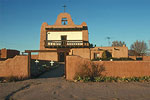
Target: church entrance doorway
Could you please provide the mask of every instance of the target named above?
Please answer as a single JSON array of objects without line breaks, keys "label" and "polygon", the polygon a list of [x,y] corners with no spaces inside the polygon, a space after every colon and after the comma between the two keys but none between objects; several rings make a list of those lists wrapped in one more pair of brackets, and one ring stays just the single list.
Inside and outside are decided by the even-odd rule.
[{"label": "church entrance doorway", "polygon": [[67,52],[59,52],[58,55],[58,61],[61,62],[65,62],[66,58],[67,54],[68,55],[70,54]]},{"label": "church entrance doorway", "polygon": [[65,52],[59,52],[58,56],[59,60],[59,62],[64,62],[65,58]]},{"label": "church entrance doorway", "polygon": [[61,62],[65,62],[67,54],[68,55],[69,55],[70,49],[68,48],[58,48],[57,51],[58,57],[58,61]]}]

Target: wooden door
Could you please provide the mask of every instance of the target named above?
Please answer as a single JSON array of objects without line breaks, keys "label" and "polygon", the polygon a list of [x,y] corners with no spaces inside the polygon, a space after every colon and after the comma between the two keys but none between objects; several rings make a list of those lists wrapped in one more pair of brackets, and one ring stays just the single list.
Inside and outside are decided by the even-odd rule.
[{"label": "wooden door", "polygon": [[61,36],[61,42],[62,40],[61,45],[66,46],[66,44],[67,36],[65,35],[66,36]]}]

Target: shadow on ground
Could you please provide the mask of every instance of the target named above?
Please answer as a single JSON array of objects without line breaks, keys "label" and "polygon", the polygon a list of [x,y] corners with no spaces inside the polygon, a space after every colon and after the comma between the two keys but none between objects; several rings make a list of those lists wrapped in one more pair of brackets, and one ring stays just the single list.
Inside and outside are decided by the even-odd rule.
[{"label": "shadow on ground", "polygon": [[48,71],[39,76],[38,78],[51,78],[62,77],[64,74],[64,68],[65,64],[61,63],[60,62],[59,66],[53,69],[51,69]]}]

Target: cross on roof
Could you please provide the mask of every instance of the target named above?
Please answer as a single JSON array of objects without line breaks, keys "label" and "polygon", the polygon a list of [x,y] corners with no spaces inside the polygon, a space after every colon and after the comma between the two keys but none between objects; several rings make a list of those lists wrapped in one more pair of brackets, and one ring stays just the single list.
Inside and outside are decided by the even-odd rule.
[{"label": "cross on roof", "polygon": [[64,14],[65,12],[65,8],[68,6],[64,5],[63,8],[64,6]]}]

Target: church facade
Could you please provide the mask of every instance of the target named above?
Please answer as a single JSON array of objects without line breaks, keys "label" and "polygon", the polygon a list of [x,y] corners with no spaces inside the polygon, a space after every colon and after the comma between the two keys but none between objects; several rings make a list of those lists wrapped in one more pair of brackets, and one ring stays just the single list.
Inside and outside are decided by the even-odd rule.
[{"label": "church facade", "polygon": [[40,50],[57,50],[57,52],[55,52],[39,53],[39,59],[47,60],[64,61],[66,55],[80,55],[80,56],[85,58],[89,58],[90,56],[89,51],[90,53],[89,47],[88,30],[87,24],[84,22],[80,25],[75,25],[71,18],[70,14],[66,13],[60,13],[58,16],[56,21],[54,25],[48,25],[48,24],[44,22],[41,27],[40,44]]},{"label": "church facade", "polygon": [[[43,23],[41,27],[40,38],[40,50],[55,50],[58,52],[39,52],[39,56],[38,59],[47,60],[61,61],[65,61],[66,54],[67,55],[77,55],[83,57],[83,58],[92,59],[96,57],[101,57],[102,52],[105,50],[107,50],[111,52],[113,57],[128,57],[128,48],[124,46],[124,47],[100,47],[90,48],[90,45],[88,35],[88,27],[86,23],[84,22],[81,23],[81,25],[75,25],[72,19],[70,14],[66,13],[60,13],[57,17],[57,19],[54,25],[49,25],[45,22]],[[101,50],[99,49],[101,48]]]}]

